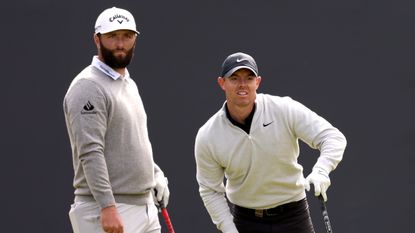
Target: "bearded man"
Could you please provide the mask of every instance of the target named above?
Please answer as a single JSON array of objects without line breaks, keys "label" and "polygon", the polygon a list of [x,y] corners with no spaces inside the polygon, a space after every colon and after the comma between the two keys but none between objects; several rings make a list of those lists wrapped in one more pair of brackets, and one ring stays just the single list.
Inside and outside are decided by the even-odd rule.
[{"label": "bearded man", "polygon": [[161,231],[153,194],[155,194],[156,202],[162,202],[165,207],[168,203],[169,193],[167,181],[162,171],[155,163],[153,159],[152,147],[149,139],[147,125],[147,116],[137,86],[126,68],[129,64],[134,54],[138,33],[133,15],[126,10],[114,7],[105,10],[98,16],[95,26],[94,41],[98,51],[98,55],[93,57],[92,63],[77,75],[72,82],[65,96],[63,105],[66,123],[72,151],[74,174],[73,184],[75,197],[69,213],[70,219],[74,233],[156,233]]}]

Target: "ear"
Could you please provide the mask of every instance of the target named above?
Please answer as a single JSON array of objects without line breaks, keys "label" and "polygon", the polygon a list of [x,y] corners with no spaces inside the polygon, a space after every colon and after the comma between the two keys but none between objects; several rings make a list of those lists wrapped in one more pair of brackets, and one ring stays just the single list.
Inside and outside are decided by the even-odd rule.
[{"label": "ear", "polygon": [[94,34],[93,37],[94,42],[97,48],[99,49],[100,47],[100,39],[98,35],[96,34]]},{"label": "ear", "polygon": [[258,76],[256,80],[256,89],[258,89],[261,82],[262,78],[261,76]]},{"label": "ear", "polygon": [[224,84],[225,80],[225,78],[219,77],[217,78],[217,82],[223,91],[224,90],[225,90]]}]

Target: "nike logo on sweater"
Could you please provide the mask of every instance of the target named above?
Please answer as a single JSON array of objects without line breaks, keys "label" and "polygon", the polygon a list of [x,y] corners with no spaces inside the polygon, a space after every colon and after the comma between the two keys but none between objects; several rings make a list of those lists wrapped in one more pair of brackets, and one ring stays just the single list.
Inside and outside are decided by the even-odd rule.
[{"label": "nike logo on sweater", "polygon": [[268,123],[263,123],[263,127],[267,127],[269,125],[273,123],[273,121],[272,121]]}]

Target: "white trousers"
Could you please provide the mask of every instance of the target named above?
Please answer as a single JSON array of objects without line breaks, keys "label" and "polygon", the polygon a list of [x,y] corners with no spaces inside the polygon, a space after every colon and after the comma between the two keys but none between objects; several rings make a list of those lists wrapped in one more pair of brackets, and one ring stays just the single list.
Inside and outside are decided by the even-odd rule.
[{"label": "white trousers", "polygon": [[[117,203],[116,206],[119,213],[120,214],[124,224],[124,233],[161,233],[161,227],[159,221],[157,207],[153,204],[143,205],[141,206],[124,204],[122,203]],[[102,228],[100,219],[101,209],[96,202],[77,202],[72,204],[69,213],[71,223],[74,233],[105,233]]]}]

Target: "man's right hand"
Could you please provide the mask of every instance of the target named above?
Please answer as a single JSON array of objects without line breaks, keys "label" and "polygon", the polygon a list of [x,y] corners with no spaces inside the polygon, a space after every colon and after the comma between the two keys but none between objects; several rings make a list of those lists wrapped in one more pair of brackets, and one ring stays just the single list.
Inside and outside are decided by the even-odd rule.
[{"label": "man's right hand", "polygon": [[101,210],[101,223],[103,230],[107,233],[123,233],[124,231],[124,225],[120,216],[116,208],[116,206],[108,206],[110,207],[106,207]]},{"label": "man's right hand", "polygon": [[327,190],[331,184],[331,182],[329,177],[328,172],[327,172],[320,168],[313,168],[312,173],[308,175],[305,181],[305,189],[310,192],[311,184],[315,185],[314,186],[315,196],[318,196],[317,197],[321,195],[323,197],[324,201],[327,201],[327,193],[326,195]]}]

